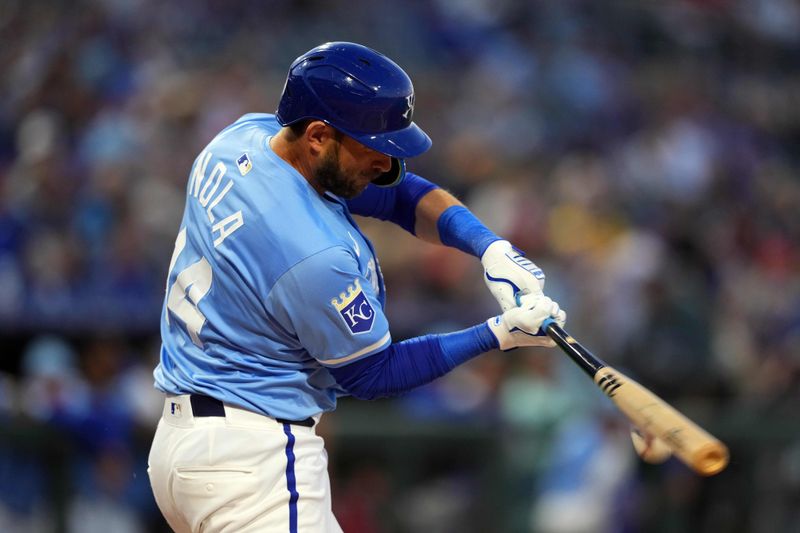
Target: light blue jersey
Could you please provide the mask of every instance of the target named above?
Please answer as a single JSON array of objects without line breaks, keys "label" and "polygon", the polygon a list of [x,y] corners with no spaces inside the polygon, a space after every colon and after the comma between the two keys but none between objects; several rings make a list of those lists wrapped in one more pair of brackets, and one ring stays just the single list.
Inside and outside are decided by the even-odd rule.
[{"label": "light blue jersey", "polygon": [[195,160],[188,182],[186,207],[170,265],[161,324],[162,341],[161,360],[154,373],[157,389],[174,394],[198,393],[277,418],[300,420],[335,408],[337,396],[343,393],[325,367],[342,365],[383,350],[392,343],[384,311],[385,289],[372,245],[359,230],[342,200],[330,194],[320,197],[303,176],[271,150],[267,140],[281,128],[272,114],[247,114],[219,134]]}]

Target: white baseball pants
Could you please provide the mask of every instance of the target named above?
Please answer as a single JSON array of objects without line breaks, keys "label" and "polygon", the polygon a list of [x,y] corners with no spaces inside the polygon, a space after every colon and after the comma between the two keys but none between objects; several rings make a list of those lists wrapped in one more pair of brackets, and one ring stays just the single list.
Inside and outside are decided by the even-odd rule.
[{"label": "white baseball pants", "polygon": [[331,510],[330,485],[323,439],[316,434],[313,428],[279,422],[271,418],[228,405],[224,406],[224,416],[193,416],[189,395],[167,397],[150,452],[148,473],[157,504],[172,529],[179,533],[315,532],[338,533],[342,531]]}]

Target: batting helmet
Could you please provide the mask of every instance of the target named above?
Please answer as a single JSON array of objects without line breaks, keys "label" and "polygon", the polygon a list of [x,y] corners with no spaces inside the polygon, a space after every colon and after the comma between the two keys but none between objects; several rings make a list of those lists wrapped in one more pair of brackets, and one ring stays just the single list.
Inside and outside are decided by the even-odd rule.
[{"label": "batting helmet", "polygon": [[392,170],[375,180],[377,185],[388,186],[399,183],[405,172],[404,158],[417,156],[428,150],[432,143],[428,135],[413,122],[414,92],[411,80],[402,68],[385,56],[365,46],[347,42],[330,42],[311,49],[296,59],[291,65],[276,114],[278,122],[284,127],[304,119],[321,120],[368,147],[393,158]]}]

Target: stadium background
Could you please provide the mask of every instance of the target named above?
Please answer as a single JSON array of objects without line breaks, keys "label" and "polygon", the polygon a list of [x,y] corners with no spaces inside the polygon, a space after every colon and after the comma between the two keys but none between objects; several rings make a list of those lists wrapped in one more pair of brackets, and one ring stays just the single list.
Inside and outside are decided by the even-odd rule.
[{"label": "stadium background", "polygon": [[[556,1],[470,0],[228,1],[220,0],[3,0],[0,10],[0,525],[2,531],[136,532],[165,530],[146,483],[146,455],[161,401],[151,387],[164,278],[182,210],[183,189],[192,160],[216,131],[247,111],[274,111],[289,62],[300,53],[326,40],[350,40],[370,45],[404,65],[418,89],[415,119],[434,139],[434,148],[409,167],[457,193],[494,229],[524,249],[548,273],[547,290],[569,312],[568,328],[603,358],[631,373],[730,444],[733,463],[716,478],[700,479],[674,460],[658,468],[638,463],[627,441],[627,429],[608,402],[558,351],[493,353],[402,399],[365,403],[344,400],[321,428],[328,438],[336,511],[347,532],[797,532],[800,526],[800,116],[800,5],[790,0]],[[471,325],[496,311],[475,259],[417,243],[392,226],[363,222],[376,245],[388,286],[388,312],[395,339]]]}]

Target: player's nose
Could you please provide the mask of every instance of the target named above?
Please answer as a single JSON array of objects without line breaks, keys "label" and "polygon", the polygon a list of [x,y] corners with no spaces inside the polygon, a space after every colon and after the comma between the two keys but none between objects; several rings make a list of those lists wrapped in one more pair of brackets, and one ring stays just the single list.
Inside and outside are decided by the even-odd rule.
[{"label": "player's nose", "polygon": [[391,157],[384,154],[376,153],[376,157],[373,163],[373,169],[377,171],[381,174],[387,172],[391,169]]}]

